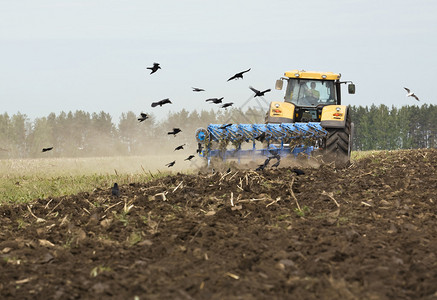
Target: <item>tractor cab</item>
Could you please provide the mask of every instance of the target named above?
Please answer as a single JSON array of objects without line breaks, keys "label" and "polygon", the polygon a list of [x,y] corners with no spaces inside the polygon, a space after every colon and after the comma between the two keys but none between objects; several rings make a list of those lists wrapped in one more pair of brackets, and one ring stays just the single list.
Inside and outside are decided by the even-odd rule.
[{"label": "tractor cab", "polygon": [[[329,105],[341,105],[341,95],[340,84],[346,82],[340,82],[341,75],[330,72],[312,72],[293,70],[285,73],[283,77],[276,82],[276,90],[282,90],[284,81],[287,83],[284,99],[284,102],[272,102],[266,119],[267,123],[298,122],[320,122],[323,107]],[[352,82],[349,86],[349,92],[353,95],[355,87]]]},{"label": "tractor cab", "polygon": [[339,104],[337,100],[334,81],[327,81],[308,79],[297,79],[289,78],[287,82],[287,87],[284,99],[286,103],[287,102],[292,103],[297,106],[316,107],[321,104]]}]

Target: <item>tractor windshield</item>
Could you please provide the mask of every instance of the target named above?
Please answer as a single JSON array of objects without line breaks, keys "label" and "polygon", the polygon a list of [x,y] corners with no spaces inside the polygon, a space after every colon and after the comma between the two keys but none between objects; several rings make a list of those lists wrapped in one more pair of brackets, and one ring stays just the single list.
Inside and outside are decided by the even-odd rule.
[{"label": "tractor windshield", "polygon": [[336,101],[335,90],[334,85],[334,81],[322,80],[303,79],[289,78],[285,96],[285,102],[290,102],[298,106],[310,106],[314,107],[320,104],[334,104]]}]

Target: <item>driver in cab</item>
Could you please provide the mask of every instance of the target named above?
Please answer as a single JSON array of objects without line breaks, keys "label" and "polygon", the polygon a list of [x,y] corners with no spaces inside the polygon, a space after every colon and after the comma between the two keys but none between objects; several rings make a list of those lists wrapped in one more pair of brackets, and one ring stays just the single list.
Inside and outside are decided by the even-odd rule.
[{"label": "driver in cab", "polygon": [[312,81],[310,85],[311,89],[307,89],[306,92],[306,96],[312,97],[318,100],[319,100],[320,96],[320,92],[319,91],[315,89],[316,85],[316,83]]}]

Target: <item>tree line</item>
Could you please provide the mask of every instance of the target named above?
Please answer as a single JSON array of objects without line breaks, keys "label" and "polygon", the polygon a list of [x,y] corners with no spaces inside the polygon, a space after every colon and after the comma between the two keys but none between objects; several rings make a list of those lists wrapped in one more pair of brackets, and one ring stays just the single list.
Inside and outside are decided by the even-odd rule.
[{"label": "tree line", "polygon": [[355,106],[350,106],[351,117],[354,123],[353,146],[353,150],[365,151],[366,150],[387,150],[406,149],[437,148],[437,106],[425,104],[421,106],[403,106],[399,108],[393,107],[390,108],[385,105],[377,106],[373,105],[369,107]]},{"label": "tree line", "polygon": [[[31,158],[48,156],[55,157],[77,157],[127,155],[139,155],[171,153],[178,144],[186,143],[192,149],[198,147],[194,137],[196,129],[206,126],[211,123],[221,124],[228,123],[263,123],[266,110],[262,108],[252,108],[244,109],[233,108],[228,110],[190,111],[183,109],[179,112],[169,113],[165,119],[159,120],[153,114],[143,122],[138,122],[138,116],[133,112],[122,113],[118,121],[114,122],[110,114],[104,112],[90,113],[79,110],[72,112],[51,113],[47,116],[31,120],[24,114],[18,113],[10,116],[6,113],[0,115],[0,158]],[[349,106],[351,116],[354,123],[353,150],[387,150],[437,147],[437,106],[424,104],[420,106],[388,107],[384,105],[376,106]],[[182,132],[175,137],[166,133],[176,127],[181,128]],[[42,147],[54,147],[50,154],[41,153]]]}]

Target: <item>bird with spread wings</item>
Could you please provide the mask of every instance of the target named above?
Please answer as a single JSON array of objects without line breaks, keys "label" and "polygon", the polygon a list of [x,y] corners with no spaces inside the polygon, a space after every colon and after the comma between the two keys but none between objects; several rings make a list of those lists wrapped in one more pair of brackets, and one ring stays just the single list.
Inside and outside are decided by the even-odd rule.
[{"label": "bird with spread wings", "polygon": [[230,81],[231,80],[240,78],[243,79],[243,74],[248,72],[252,69],[250,67],[249,69],[241,72],[237,73],[228,79],[227,81]]},{"label": "bird with spread wings", "polygon": [[418,101],[420,101],[418,97],[412,92],[408,88],[404,87],[404,88],[407,92],[407,96],[406,94],[407,97],[412,97],[416,99]]}]

